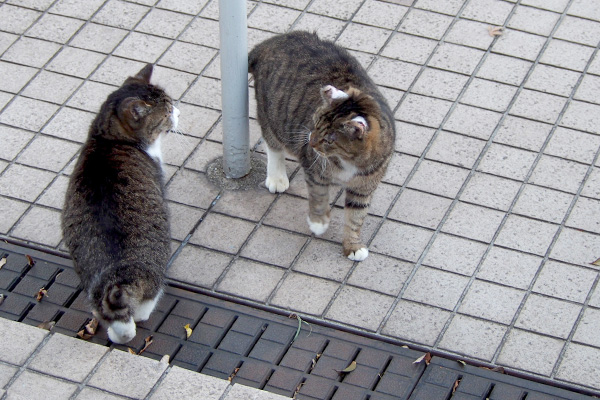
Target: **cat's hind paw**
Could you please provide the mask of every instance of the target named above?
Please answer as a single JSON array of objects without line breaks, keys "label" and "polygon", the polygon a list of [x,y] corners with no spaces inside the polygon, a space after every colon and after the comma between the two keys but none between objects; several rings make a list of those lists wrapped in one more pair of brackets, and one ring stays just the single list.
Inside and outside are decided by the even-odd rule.
[{"label": "cat's hind paw", "polygon": [[347,257],[351,260],[356,261],[361,261],[365,260],[368,256],[369,252],[367,248],[364,247],[349,253]]},{"label": "cat's hind paw", "polygon": [[307,221],[309,226],[309,228],[314,234],[318,236],[321,235],[327,231],[329,224],[329,222],[323,222],[325,223],[319,222],[312,222],[309,217],[307,217]]},{"label": "cat's hind paw", "polygon": [[285,191],[289,188],[289,180],[287,176],[272,177],[268,176],[265,181],[265,185],[271,193],[281,193]]}]

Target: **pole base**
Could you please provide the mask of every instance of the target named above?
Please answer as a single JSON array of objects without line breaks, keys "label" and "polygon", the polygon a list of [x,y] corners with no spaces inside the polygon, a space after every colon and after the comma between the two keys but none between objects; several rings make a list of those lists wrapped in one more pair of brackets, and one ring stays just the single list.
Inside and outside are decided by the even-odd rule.
[{"label": "pole base", "polygon": [[210,162],[207,167],[206,173],[209,181],[219,188],[229,190],[245,190],[257,187],[265,181],[266,177],[266,165],[263,160],[253,156],[250,157],[250,172],[243,177],[236,179],[226,177],[223,168],[223,157],[221,156]]}]

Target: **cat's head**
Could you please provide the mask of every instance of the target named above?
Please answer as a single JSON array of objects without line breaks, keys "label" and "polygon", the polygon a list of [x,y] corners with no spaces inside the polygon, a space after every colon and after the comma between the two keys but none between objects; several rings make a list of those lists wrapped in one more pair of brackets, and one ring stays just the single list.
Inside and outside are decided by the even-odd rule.
[{"label": "cat's head", "polygon": [[153,69],[152,64],[148,64],[135,75],[126,79],[123,85],[116,91],[111,94],[103,105],[99,115],[103,129],[96,130],[96,134],[106,134],[124,140],[129,140],[149,145],[155,141],[160,134],[176,128],[179,111],[173,104],[172,100],[163,89],[150,83]]},{"label": "cat's head", "polygon": [[379,120],[381,112],[378,104],[371,96],[355,88],[351,88],[345,91],[340,90],[331,85],[321,88],[321,95],[323,102],[314,115],[314,128],[310,135],[309,145],[321,155],[326,157],[337,156],[346,160],[352,160],[364,153],[365,149],[369,147],[380,128]]}]

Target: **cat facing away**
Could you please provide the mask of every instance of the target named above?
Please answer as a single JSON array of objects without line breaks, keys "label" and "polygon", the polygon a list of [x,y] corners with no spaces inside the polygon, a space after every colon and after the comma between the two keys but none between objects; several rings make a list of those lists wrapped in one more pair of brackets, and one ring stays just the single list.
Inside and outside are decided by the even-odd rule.
[{"label": "cat facing away", "polygon": [[345,221],[343,239],[343,254],[352,260],[363,261],[368,255],[368,250],[360,238],[360,231],[367,214],[373,193],[384,175],[393,153],[395,140],[395,126],[392,113],[384,98],[359,62],[345,50],[331,42],[322,40],[314,33],[298,31],[273,37],[257,45],[249,54],[249,72],[253,74],[257,106],[257,115],[267,147],[267,176],[265,184],[271,193],[284,192],[289,186],[285,165],[284,149],[298,159],[304,170],[309,196],[308,224],[313,234],[320,235],[326,231],[330,223],[329,185],[336,184],[345,187]]},{"label": "cat facing away", "polygon": [[148,319],[163,291],[165,269],[170,255],[170,232],[168,214],[164,199],[162,160],[160,146],[162,136],[172,129],[176,129],[179,112],[168,95],[160,88],[149,83],[153,68],[150,63],[134,76],[127,78],[120,88],[108,96],[90,127],[88,136],[69,181],[62,218],[63,235],[95,317],[107,325],[109,339],[116,343],[127,343],[137,334],[135,322]]}]

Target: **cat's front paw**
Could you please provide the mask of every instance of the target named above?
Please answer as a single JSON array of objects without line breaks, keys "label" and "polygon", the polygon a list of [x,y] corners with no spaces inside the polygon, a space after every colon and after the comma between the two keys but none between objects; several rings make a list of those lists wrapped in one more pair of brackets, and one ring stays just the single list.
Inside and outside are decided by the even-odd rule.
[{"label": "cat's front paw", "polygon": [[289,188],[289,180],[287,176],[281,176],[275,177],[267,176],[265,183],[266,186],[271,193],[279,193],[283,192]]},{"label": "cat's front paw", "polygon": [[344,246],[344,255],[348,257],[350,260],[357,261],[362,261],[367,258],[369,253],[368,248],[361,244],[356,244],[351,246]]},{"label": "cat's front paw", "polygon": [[136,325],[132,317],[128,322],[116,321],[111,323],[107,330],[109,339],[114,343],[121,344],[126,343],[133,339],[136,335]]},{"label": "cat's front paw", "polygon": [[320,222],[318,221],[315,222],[311,221],[310,217],[307,217],[307,221],[309,226],[309,228],[314,234],[318,236],[321,235],[326,232],[329,226],[329,219]]}]

